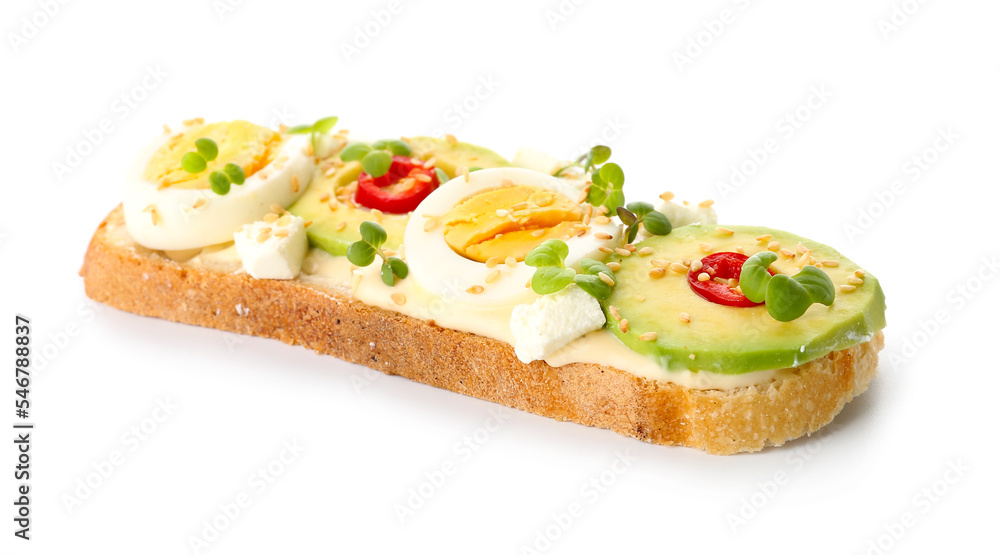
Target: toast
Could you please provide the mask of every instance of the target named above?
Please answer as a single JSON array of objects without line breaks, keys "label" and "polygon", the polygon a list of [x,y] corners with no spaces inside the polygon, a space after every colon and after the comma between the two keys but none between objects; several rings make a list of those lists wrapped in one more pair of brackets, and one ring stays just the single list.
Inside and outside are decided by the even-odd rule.
[{"label": "toast", "polygon": [[[434,323],[368,305],[352,298],[349,289],[333,289],[300,280],[259,280],[242,273],[185,265],[138,244],[127,232],[121,205],[105,218],[92,238],[80,273],[88,297],[127,312],[237,333],[277,339],[384,372],[547,417],[606,429],[654,444],[688,446],[719,455],[756,451],[813,433],[830,422],[849,401],[866,390],[877,369],[878,353],[885,343],[880,330],[870,340],[807,362],[768,383],[725,390],[688,388],[671,382],[645,378],[614,367],[578,362],[554,368],[541,360],[522,364],[508,343],[438,326]],[[400,338],[391,342],[379,340],[385,337]]]}]

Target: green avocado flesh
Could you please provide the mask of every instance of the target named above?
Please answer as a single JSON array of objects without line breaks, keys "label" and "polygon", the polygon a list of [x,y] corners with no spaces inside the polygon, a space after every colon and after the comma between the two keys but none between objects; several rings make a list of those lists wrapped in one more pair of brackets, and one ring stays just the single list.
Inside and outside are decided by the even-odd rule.
[{"label": "green avocado flesh", "polygon": [[[330,177],[318,168],[305,193],[288,210],[293,214],[313,222],[306,231],[311,244],[334,255],[345,255],[349,246],[360,239],[359,225],[364,221],[373,219],[370,209],[360,206],[353,206],[337,200],[337,192],[356,181],[361,172],[361,162],[348,162]],[[476,167],[485,168],[510,166],[509,162],[494,152],[479,146],[459,142],[452,144],[445,140],[425,137],[418,137],[410,140],[413,156],[425,160],[434,158],[436,167],[441,169],[450,177],[454,177],[456,167]],[[379,222],[386,231],[388,237],[384,247],[398,252],[410,214],[384,214]],[[331,205],[338,207],[331,210]]]},{"label": "green avocado flesh", "polygon": [[[730,374],[794,367],[832,352],[867,341],[885,325],[885,298],[877,279],[870,274],[865,274],[864,283],[848,294],[840,289],[859,267],[830,247],[786,232],[756,226],[725,226],[736,233],[724,236],[716,226],[691,225],[678,228],[667,236],[654,236],[635,245],[639,248],[652,247],[652,255],[613,256],[611,260],[621,264],[612,294],[603,304],[608,320],[608,328],[633,350],[657,360],[665,369],[685,369]],[[764,305],[746,308],[723,306],[702,298],[689,287],[687,273],[680,274],[668,269],[665,276],[656,280],[649,276],[652,260],[676,262],[700,260],[707,255],[701,244],[709,245],[712,252],[735,252],[739,245],[748,257],[765,250],[771,240],[795,254],[793,259],[780,254],[770,268],[776,272],[793,275],[800,271],[798,245],[810,250],[816,261],[836,261],[839,265],[822,267],[835,284],[836,294],[832,307],[814,303],[801,317],[790,322],[779,322],[768,314]],[[621,332],[619,323],[612,318],[610,306],[616,306],[621,317],[628,320],[627,332]],[[639,336],[656,331],[657,339],[643,342]],[[682,311],[691,317],[687,324],[679,318]],[[773,236],[766,242],[755,239],[766,234]]]}]

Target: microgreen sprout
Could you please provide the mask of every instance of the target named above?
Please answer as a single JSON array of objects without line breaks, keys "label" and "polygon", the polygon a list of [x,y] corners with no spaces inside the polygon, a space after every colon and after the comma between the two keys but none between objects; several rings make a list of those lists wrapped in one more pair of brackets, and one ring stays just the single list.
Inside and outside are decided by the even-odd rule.
[{"label": "microgreen sprout", "polygon": [[384,228],[378,224],[370,221],[363,221],[360,226],[361,240],[353,243],[349,246],[346,254],[349,261],[353,264],[360,267],[366,267],[373,263],[377,255],[383,260],[380,274],[383,282],[390,287],[394,285],[396,278],[403,279],[408,275],[408,267],[402,259],[395,257],[387,256],[381,248],[387,239],[387,234]]},{"label": "microgreen sprout", "polygon": [[585,201],[596,207],[605,206],[612,215],[624,203],[623,187],[625,178],[622,168],[616,163],[606,163],[611,155],[611,149],[604,145],[596,145],[569,165],[562,168],[555,172],[554,176],[559,177],[567,170],[574,167],[582,168],[585,173],[590,173],[591,184]]},{"label": "microgreen sprout", "polygon": [[291,134],[301,134],[310,133],[314,157],[317,151],[317,146],[316,142],[319,135],[327,133],[335,126],[338,121],[338,117],[332,116],[319,119],[311,125],[300,125],[289,128],[287,132]]},{"label": "microgreen sprout", "polygon": [[830,307],[834,303],[835,293],[834,284],[827,274],[815,266],[806,266],[794,276],[782,274],[771,275],[768,270],[769,265],[777,260],[777,255],[770,251],[764,251],[748,258],[744,263],[741,270],[739,285],[742,292],[752,302],[764,302],[768,312],[775,319],[782,322],[792,321],[803,315],[810,306],[816,302]]},{"label": "microgreen sprout", "polygon": [[636,239],[640,223],[651,235],[668,235],[672,230],[672,225],[669,219],[662,213],[654,210],[651,204],[644,202],[633,202],[624,207],[620,206],[617,209],[617,214],[626,227],[627,243],[631,243]]},{"label": "microgreen sprout", "polygon": [[578,273],[576,269],[565,267],[565,260],[569,253],[568,245],[563,241],[550,238],[530,251],[524,259],[525,264],[537,268],[531,279],[531,287],[534,292],[542,295],[555,293],[565,288],[571,283],[575,283],[587,293],[599,300],[607,299],[611,294],[614,275],[610,268],[603,263],[589,258],[581,259],[579,265],[583,273]]},{"label": "microgreen sprout", "polygon": [[341,159],[346,162],[355,161],[361,161],[363,170],[373,177],[378,178],[388,173],[392,162],[392,156],[409,156],[413,153],[411,147],[404,141],[397,139],[377,140],[370,145],[362,142],[355,142],[347,145],[340,153]]},{"label": "microgreen sprout", "polygon": [[[195,141],[196,151],[185,153],[182,158],[181,163],[182,168],[189,173],[195,174],[206,170],[208,163],[215,160],[218,156],[218,145],[213,139],[203,137]],[[231,184],[242,185],[246,177],[243,168],[233,163],[229,163],[220,171],[213,171],[209,176],[209,183],[212,191],[219,195],[227,195],[231,188]]]}]

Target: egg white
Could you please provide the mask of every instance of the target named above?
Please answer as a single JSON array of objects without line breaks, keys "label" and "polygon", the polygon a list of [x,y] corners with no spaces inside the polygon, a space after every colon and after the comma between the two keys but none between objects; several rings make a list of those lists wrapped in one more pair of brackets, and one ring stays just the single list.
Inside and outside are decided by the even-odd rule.
[{"label": "egg white", "polygon": [[[289,206],[303,194],[313,176],[316,165],[314,159],[305,152],[310,140],[308,135],[292,135],[287,137],[272,162],[246,179],[243,185],[232,185],[229,194],[219,196],[210,189],[184,189],[173,187],[159,188],[157,184],[143,178],[144,171],[155,152],[171,135],[167,132],[137,156],[126,178],[126,188],[123,206],[127,229],[134,239],[142,246],[156,250],[187,250],[232,241],[235,231],[241,226],[258,220],[270,212],[273,205]],[[298,177],[298,192],[294,190],[292,183],[293,175]],[[278,169],[276,161],[287,157]],[[156,209],[155,222],[149,206]]]},{"label": "egg white", "polygon": [[[536,270],[520,261],[512,268],[502,263],[493,268],[459,255],[445,242],[443,225],[437,225],[428,231],[424,230],[428,217],[441,217],[459,203],[481,192],[501,187],[502,181],[508,179],[516,185],[543,187],[576,200],[586,182],[561,179],[544,173],[524,168],[496,168],[479,170],[471,173],[467,183],[462,175],[447,182],[431,193],[412,214],[404,234],[404,246],[411,277],[424,289],[447,299],[479,306],[496,306],[517,304],[530,301],[535,295],[526,284]],[[621,238],[621,227],[613,222],[603,225],[591,224],[591,231],[581,237],[572,237],[564,241],[570,249],[565,264],[573,267],[581,258],[604,256],[597,250],[602,246],[614,247]],[[484,279],[496,269],[500,270],[500,278],[487,284]],[[596,239],[593,234],[602,232],[613,236],[607,240]],[[476,294],[467,291],[477,285],[483,286],[483,292]]]}]

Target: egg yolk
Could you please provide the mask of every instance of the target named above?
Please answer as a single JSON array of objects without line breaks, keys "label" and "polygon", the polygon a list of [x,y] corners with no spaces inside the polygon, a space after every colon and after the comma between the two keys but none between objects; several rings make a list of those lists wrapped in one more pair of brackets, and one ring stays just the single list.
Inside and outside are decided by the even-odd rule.
[{"label": "egg yolk", "polygon": [[[221,170],[227,163],[233,163],[243,168],[245,175],[249,177],[271,162],[280,148],[282,142],[280,133],[242,120],[207,124],[197,124],[187,127],[185,131],[170,138],[156,151],[145,169],[144,178],[157,184],[160,188],[171,187],[183,189],[210,189],[209,175],[214,171]],[[189,173],[182,168],[181,161],[186,153],[196,151],[195,142],[201,138],[210,138],[218,145],[218,155],[213,161],[209,161],[206,170],[195,174]]]},{"label": "egg yolk", "polygon": [[578,204],[560,193],[539,187],[515,185],[481,192],[456,205],[442,217],[445,241],[457,253],[469,259],[483,263],[494,257],[504,260],[508,256],[513,256],[521,262],[533,248],[548,239],[567,239],[577,231],[573,228],[583,219],[583,213]]}]

